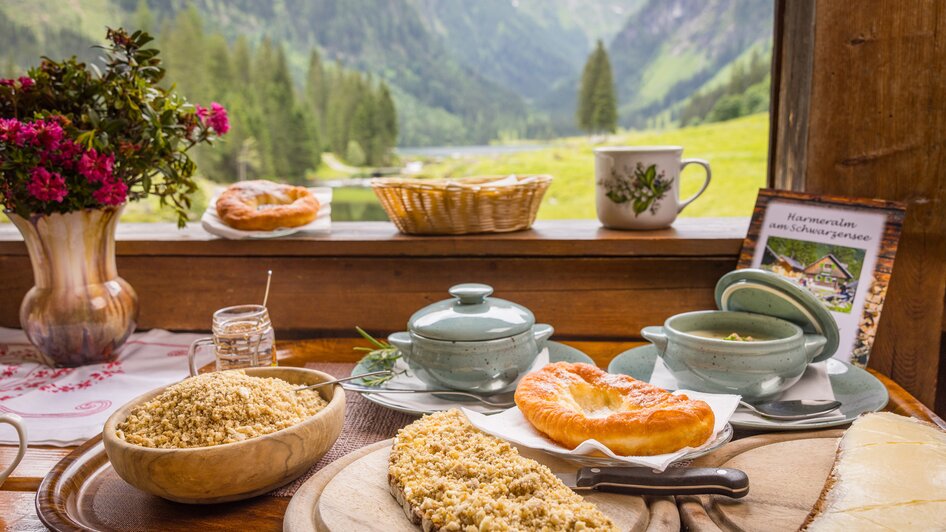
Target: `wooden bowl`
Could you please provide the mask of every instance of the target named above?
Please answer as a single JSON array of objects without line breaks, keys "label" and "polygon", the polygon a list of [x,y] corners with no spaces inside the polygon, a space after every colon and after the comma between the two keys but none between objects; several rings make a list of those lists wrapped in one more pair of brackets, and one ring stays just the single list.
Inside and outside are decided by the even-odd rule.
[{"label": "wooden bowl", "polygon": [[[344,392],[336,385],[317,389],[329,404],[316,414],[296,425],[268,434],[239,442],[203,447],[176,449],[150,448],[129,443],[116,435],[116,428],[134,408],[164,391],[165,387],[154,390],[138,397],[114,412],[106,421],[103,431],[104,446],[111,464],[122,479],[141,490],[176,502],[196,504],[217,503],[244,499],[265,493],[288,483],[302,475],[330,449],[340,434],[344,420],[345,403]],[[278,378],[293,384],[305,385],[334,379],[329,374],[309,369],[286,367],[246,368],[247,375]]]}]

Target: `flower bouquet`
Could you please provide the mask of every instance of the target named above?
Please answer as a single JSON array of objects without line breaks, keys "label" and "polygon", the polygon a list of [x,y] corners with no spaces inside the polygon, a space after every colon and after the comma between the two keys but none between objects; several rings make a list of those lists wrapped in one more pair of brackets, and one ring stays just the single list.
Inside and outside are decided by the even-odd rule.
[{"label": "flower bouquet", "polygon": [[138,299],[129,285],[116,274],[114,252],[114,230],[124,204],[153,194],[177,211],[179,227],[186,223],[191,194],[198,189],[193,177],[196,166],[186,153],[196,145],[213,142],[230,129],[226,110],[215,102],[208,108],[191,105],[172,90],[159,85],[164,76],[157,50],[145,47],[152,39],[147,33],[108,29],[103,66],[81,64],[74,58],[58,62],[46,58],[24,77],[0,80],[0,203],[26,239],[36,282],[21,304],[20,321],[29,338],[53,364],[71,366],[108,360],[134,329]]}]

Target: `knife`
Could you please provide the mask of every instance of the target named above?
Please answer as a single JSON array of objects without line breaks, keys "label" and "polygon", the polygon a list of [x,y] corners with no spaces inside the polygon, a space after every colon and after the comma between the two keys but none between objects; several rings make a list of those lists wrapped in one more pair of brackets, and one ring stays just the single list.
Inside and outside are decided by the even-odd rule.
[{"label": "knife", "polygon": [[749,490],[748,476],[742,470],[727,468],[673,468],[660,473],[646,467],[584,467],[575,472],[554,474],[570,488],[577,491],[592,490],[639,495],[686,495],[715,494],[738,498],[746,496]]}]

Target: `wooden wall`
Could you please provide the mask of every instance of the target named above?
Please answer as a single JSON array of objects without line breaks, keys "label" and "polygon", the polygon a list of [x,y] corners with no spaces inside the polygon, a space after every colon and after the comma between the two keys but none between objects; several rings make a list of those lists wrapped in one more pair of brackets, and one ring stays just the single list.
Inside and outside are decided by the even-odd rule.
[{"label": "wooden wall", "polygon": [[931,0],[860,0],[853,2],[830,0],[783,0],[777,5],[783,32],[777,53],[778,125],[773,130],[775,149],[769,154],[776,187],[809,192],[905,201],[909,206],[893,276],[869,366],[890,376],[926,404],[946,411],[946,384],[939,379],[944,361],[941,354],[944,296],[946,289],[946,112],[946,2]]},{"label": "wooden wall", "polygon": [[[403,237],[388,223],[373,222],[337,224],[330,236],[258,241],[226,241],[209,236],[195,224],[180,232],[168,225],[120,224],[117,248],[119,273],[134,286],[140,298],[140,327],[179,330],[209,330],[212,311],[225,306],[262,301],[266,269],[274,271],[269,307],[279,336],[283,338],[354,334],[355,324],[379,334],[403,330],[412,313],[425,305],[448,297],[447,288],[460,282],[483,282],[493,285],[496,295],[528,306],[540,321],[554,325],[557,338],[637,340],[641,327],[660,323],[678,312],[714,308],[713,289],[720,276],[734,268],[749,220],[745,219],[683,219],[671,230],[640,233],[603,230],[596,221],[543,222],[532,231],[510,234],[467,237]],[[26,249],[14,227],[0,223],[0,327],[19,327],[18,306],[33,281]]]}]

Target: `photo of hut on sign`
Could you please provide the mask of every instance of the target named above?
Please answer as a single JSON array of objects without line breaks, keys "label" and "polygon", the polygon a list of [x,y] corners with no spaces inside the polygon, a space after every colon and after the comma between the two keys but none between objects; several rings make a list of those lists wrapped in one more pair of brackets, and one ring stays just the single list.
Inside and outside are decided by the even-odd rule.
[{"label": "photo of hut on sign", "polygon": [[760,268],[776,273],[793,281],[797,284],[808,289],[832,311],[850,314],[855,297],[866,251],[862,249],[773,236],[769,237],[763,251]]},{"label": "photo of hut on sign", "polygon": [[877,329],[892,270],[905,209],[902,203],[885,201],[822,196],[765,189],[760,191],[739,262],[739,268],[758,268],[775,273],[810,291],[830,310],[839,327],[841,339],[835,358],[860,366],[866,366]]}]

